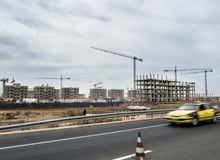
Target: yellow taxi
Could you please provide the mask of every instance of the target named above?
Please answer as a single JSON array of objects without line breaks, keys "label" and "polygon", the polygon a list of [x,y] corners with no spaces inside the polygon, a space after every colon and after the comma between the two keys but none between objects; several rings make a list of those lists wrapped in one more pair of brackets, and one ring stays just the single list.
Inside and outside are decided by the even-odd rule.
[{"label": "yellow taxi", "polygon": [[187,103],[180,107],[176,110],[169,112],[165,117],[166,121],[170,123],[171,125],[175,124],[184,123],[189,123],[193,125],[194,126],[198,125],[199,122],[203,121],[207,121],[218,122],[220,118],[220,113],[218,107],[209,105],[210,104],[202,103]]}]

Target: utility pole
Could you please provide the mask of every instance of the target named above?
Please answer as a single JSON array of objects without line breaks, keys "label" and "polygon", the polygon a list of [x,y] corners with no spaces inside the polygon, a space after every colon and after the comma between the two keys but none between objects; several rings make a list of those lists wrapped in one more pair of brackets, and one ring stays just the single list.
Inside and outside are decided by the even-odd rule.
[{"label": "utility pole", "polygon": [[102,48],[92,47],[90,48],[94,49],[108,53],[109,53],[120,56],[128,58],[133,59],[133,79],[134,93],[134,98],[136,98],[136,61],[138,61],[142,62],[144,60],[136,57],[137,56],[132,56],[117,52],[109,50],[104,49]]}]

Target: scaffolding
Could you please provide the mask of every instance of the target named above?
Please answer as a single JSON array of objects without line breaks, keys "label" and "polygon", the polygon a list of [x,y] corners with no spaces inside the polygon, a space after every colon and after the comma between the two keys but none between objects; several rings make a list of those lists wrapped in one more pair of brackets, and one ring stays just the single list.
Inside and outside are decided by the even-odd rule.
[{"label": "scaffolding", "polygon": [[155,76],[156,75],[149,75],[137,77],[136,84],[137,82],[137,99],[140,101],[149,101],[155,103],[169,103],[181,101],[188,101],[192,100],[195,94],[195,83],[193,82],[184,82],[168,80],[163,78],[163,76],[160,77],[159,75]]}]

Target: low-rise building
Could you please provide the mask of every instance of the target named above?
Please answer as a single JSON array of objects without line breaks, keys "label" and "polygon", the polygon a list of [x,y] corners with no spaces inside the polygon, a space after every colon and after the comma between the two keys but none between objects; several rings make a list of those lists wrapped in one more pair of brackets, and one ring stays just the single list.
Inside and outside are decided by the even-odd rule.
[{"label": "low-rise building", "polygon": [[107,89],[97,88],[93,88],[95,89],[90,89],[90,94],[89,99],[94,100],[105,100],[107,97]]},{"label": "low-rise building", "polygon": [[33,98],[35,98],[39,100],[40,101],[53,101],[55,98],[55,91],[54,87],[51,87],[47,85],[46,86],[42,85],[43,86],[36,86],[33,88],[34,96]]},{"label": "low-rise building", "polygon": [[28,94],[28,86],[23,86],[19,83],[15,83],[12,85],[6,85],[5,88],[5,98],[13,99],[17,101],[21,101],[25,98],[27,98]]},{"label": "low-rise building", "polygon": [[128,90],[127,95],[127,99],[130,100],[134,100],[136,95],[136,91],[134,90]]},{"label": "low-rise building", "polygon": [[77,88],[67,87],[69,88],[65,87],[67,88],[63,88],[62,87],[61,94],[62,99],[79,99],[80,97],[79,92],[79,88]]},{"label": "low-rise building", "polygon": [[108,98],[112,99],[113,100],[120,100],[118,101],[124,100],[124,90],[122,89],[109,89],[108,92]]}]

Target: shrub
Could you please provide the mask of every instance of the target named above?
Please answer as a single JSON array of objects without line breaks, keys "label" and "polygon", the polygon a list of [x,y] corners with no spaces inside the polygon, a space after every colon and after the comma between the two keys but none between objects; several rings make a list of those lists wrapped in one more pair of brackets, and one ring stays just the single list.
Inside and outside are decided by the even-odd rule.
[{"label": "shrub", "polygon": [[5,113],[5,119],[16,119],[16,113],[8,112],[9,113]]}]

